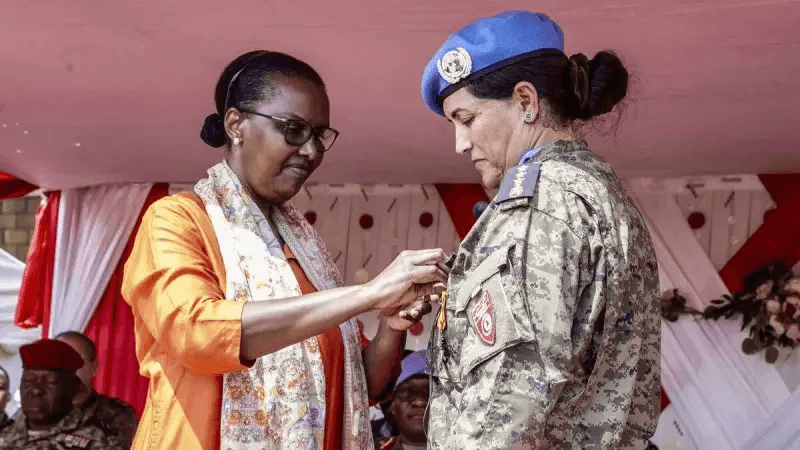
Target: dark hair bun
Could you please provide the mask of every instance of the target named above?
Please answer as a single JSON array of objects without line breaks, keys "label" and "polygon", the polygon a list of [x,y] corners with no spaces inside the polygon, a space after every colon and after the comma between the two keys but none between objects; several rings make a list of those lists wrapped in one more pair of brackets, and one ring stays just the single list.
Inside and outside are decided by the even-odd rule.
[{"label": "dark hair bun", "polygon": [[201,139],[207,144],[215,148],[222,147],[226,142],[226,133],[224,127],[222,115],[215,113],[206,117],[200,134]]},{"label": "dark hair bun", "polygon": [[615,54],[609,51],[600,51],[590,60],[583,54],[575,54],[569,58],[567,79],[565,84],[567,93],[566,114],[572,118],[586,120],[608,113],[626,96],[628,84],[628,73],[621,61]]}]

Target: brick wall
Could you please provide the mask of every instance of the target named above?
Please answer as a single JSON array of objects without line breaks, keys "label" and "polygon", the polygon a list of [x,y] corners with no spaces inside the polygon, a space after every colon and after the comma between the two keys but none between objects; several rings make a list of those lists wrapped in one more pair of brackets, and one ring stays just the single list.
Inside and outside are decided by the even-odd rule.
[{"label": "brick wall", "polygon": [[0,201],[0,246],[9,253],[24,262],[26,258],[35,223],[35,213],[41,200],[39,196],[34,196]]}]

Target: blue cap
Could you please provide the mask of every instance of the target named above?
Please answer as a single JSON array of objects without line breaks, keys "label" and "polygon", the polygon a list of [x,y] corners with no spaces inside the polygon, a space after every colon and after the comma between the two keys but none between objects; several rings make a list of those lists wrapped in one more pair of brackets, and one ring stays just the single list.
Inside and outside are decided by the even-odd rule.
[{"label": "blue cap", "polygon": [[525,11],[508,11],[492,17],[478,19],[451,35],[434,55],[425,68],[422,78],[422,96],[427,106],[439,115],[445,115],[437,100],[441,97],[445,97],[459,88],[465,80],[493,71],[521,58],[545,50],[564,51],[563,34],[562,29],[545,14]]},{"label": "blue cap", "polygon": [[401,363],[402,371],[396,383],[395,387],[397,387],[412,376],[417,375],[424,375],[426,372],[426,350],[420,350],[409,355],[403,359]]}]

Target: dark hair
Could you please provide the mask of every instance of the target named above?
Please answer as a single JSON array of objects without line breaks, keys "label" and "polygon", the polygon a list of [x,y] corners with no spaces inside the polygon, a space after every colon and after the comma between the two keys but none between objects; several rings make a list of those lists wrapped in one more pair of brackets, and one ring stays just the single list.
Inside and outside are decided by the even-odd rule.
[{"label": "dark hair", "polygon": [[61,333],[56,336],[56,339],[66,338],[67,339],[76,339],[82,343],[90,360],[84,362],[89,363],[95,361],[97,356],[96,347],[95,343],[87,336],[81,332],[75,331],[67,331]]},{"label": "dark hair", "polygon": [[236,58],[224,69],[217,83],[214,96],[216,109],[216,113],[207,116],[200,134],[203,141],[216,149],[230,143],[224,128],[223,118],[228,108],[233,107],[253,108],[258,102],[269,100],[279,91],[279,77],[299,77],[312,82],[324,88],[324,83],[319,75],[310,65],[284,53],[268,51],[251,51]]},{"label": "dark hair", "polygon": [[578,53],[568,58],[559,51],[544,51],[510,63],[486,74],[476,76],[466,81],[465,86],[474,97],[486,99],[508,99],[512,97],[514,87],[520,82],[527,81],[534,85],[539,96],[544,99],[551,119],[559,126],[564,127],[576,121],[586,121],[609,112],[626,96],[628,85],[628,72],[617,55],[610,51],[599,51],[590,61],[584,54]]}]

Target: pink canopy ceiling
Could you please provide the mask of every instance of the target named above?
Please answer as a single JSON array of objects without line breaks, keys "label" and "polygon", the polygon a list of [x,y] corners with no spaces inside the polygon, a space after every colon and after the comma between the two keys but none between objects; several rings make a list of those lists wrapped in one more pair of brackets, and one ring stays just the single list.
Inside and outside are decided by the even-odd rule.
[{"label": "pink canopy ceiling", "polygon": [[509,9],[534,7],[551,15],[565,29],[567,52],[592,53],[605,47],[617,50],[635,76],[634,101],[615,139],[589,138],[596,151],[611,161],[623,176],[800,171],[800,25],[800,2],[784,0],[617,0],[594,2],[572,0],[512,1],[460,0],[340,1],[194,0],[107,2],[92,0],[3,0],[0,18],[0,169],[47,188],[60,188],[114,181],[193,181],[222,156],[219,150],[204,146],[198,135],[204,117],[213,110],[212,92],[219,72],[232,58],[245,51],[260,48],[286,51],[314,65],[327,81],[332,102],[332,124],[343,133],[312,182],[403,183],[478,181],[467,158],[455,156],[450,125],[427,110],[419,97],[419,77],[424,64],[449,33],[474,18]]}]

